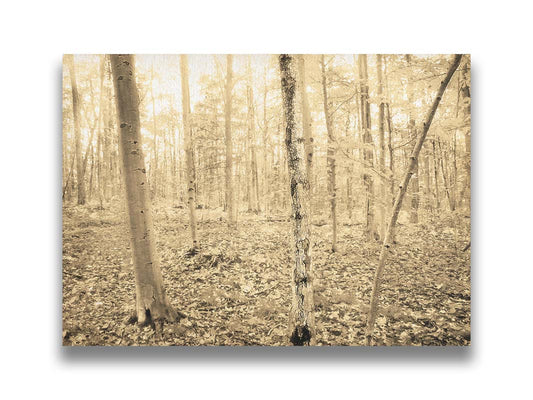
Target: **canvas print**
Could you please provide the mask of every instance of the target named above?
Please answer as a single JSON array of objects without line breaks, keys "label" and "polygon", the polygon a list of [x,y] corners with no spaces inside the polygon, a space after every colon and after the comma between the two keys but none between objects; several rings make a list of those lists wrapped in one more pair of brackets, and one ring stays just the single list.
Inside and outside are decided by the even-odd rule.
[{"label": "canvas print", "polygon": [[234,55],[69,55],[63,57],[63,188],[62,342],[66,346],[470,346],[470,153],[470,55],[375,54],[335,55],[328,54]]}]

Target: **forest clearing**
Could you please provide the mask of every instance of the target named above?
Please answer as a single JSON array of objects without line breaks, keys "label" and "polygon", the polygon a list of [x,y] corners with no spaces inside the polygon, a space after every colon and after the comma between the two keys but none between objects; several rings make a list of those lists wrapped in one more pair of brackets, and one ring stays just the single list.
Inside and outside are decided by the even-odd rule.
[{"label": "forest clearing", "polygon": [[179,346],[396,345],[470,346],[470,56],[454,55],[360,55],[200,56],[66,55],[64,60],[63,123],[63,344],[70,346]]}]

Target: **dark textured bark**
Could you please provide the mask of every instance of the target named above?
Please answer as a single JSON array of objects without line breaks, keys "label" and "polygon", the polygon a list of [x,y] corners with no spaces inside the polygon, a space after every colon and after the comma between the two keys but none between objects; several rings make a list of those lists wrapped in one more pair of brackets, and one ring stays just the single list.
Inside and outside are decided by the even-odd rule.
[{"label": "dark textured bark", "polygon": [[111,65],[115,90],[117,113],[117,122],[120,128],[120,143],[127,202],[136,285],[136,302],[137,320],[140,325],[151,324],[157,321],[173,321],[176,317],[176,313],[171,307],[166,297],[156,249],[149,193],[146,177],[146,172],[142,147],[139,112],[139,98],[135,75],[134,55],[111,55]]},{"label": "dark textured bark", "polygon": [[372,291],[366,329],[366,344],[371,345],[372,335],[378,308],[378,301],[383,272],[387,255],[390,247],[390,240],[393,236],[395,227],[401,208],[403,199],[406,193],[411,178],[414,172],[421,149],[430,127],[434,116],[444,93],[449,83],[461,60],[461,55],[455,55],[452,63],[449,68],[445,78],[441,83],[436,96],[425,118],[421,133],[416,142],[410,157],[410,162],[407,169],[396,197],[391,217],[385,237],[382,244],[377,268],[374,275]]},{"label": "dark textured bark", "polygon": [[290,342],[294,345],[314,345],[315,337],[313,287],[313,278],[311,260],[311,243],[309,223],[309,182],[304,171],[303,158],[304,150],[301,123],[297,119],[295,108],[297,94],[297,85],[295,59],[290,55],[280,55],[279,59],[281,79],[281,85],[285,123],[285,140],[292,207],[292,216],[294,240],[293,245],[294,262],[292,270],[292,306],[290,312]]}]

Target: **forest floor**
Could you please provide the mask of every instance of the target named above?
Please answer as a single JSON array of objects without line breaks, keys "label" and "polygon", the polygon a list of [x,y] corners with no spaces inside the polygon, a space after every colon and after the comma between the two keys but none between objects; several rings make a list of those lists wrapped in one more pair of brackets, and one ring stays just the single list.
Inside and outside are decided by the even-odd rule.
[{"label": "forest floor", "polygon": [[[291,268],[290,245],[292,227],[289,221],[269,220],[263,215],[241,214],[237,231],[228,231],[222,210],[198,210],[199,254],[188,255],[190,243],[186,209],[155,205],[153,212],[157,245],[167,295],[174,307],[187,316],[178,323],[167,324],[159,331],[126,323],[134,310],[135,288],[127,225],[124,210],[117,205],[99,211],[94,207],[65,205],[63,211],[63,345],[288,345],[288,313],[291,294],[289,281]],[[416,225],[400,224],[397,230],[398,243],[394,246],[386,264],[373,343],[380,345],[470,345],[470,250],[462,251],[469,241],[469,217],[441,214]],[[330,252],[331,225],[312,225],[315,302],[318,345],[363,345],[365,324],[371,289],[371,284],[379,253],[379,243],[368,243],[363,240],[363,224],[343,224],[339,226],[338,252]]]}]

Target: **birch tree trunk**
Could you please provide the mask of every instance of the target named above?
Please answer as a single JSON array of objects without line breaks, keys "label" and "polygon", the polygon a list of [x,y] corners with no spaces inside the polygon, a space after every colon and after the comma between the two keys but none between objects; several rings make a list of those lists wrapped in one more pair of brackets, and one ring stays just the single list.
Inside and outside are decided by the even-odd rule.
[{"label": "birch tree trunk", "polygon": [[227,54],[227,71],[225,89],[225,139],[226,149],[225,172],[226,194],[226,198],[228,218],[228,225],[231,227],[235,227],[236,221],[235,198],[233,183],[233,148],[231,127],[232,109],[233,68],[232,70],[233,59],[233,55]]},{"label": "birch tree trunk", "polygon": [[461,200],[466,199],[468,203],[468,209],[470,209],[471,185],[471,105],[470,82],[469,74],[470,64],[470,58],[465,57],[466,61],[461,69],[460,80],[462,103],[462,111],[466,126],[465,131],[465,148],[464,167],[466,174],[465,184],[461,194]]},{"label": "birch tree trunk", "polygon": [[328,186],[328,192],[331,209],[332,231],[332,244],[331,249],[333,252],[337,251],[337,221],[336,198],[336,161],[335,157],[336,149],[335,136],[329,111],[329,105],[327,89],[327,81],[324,54],[321,58],[322,86],[323,96],[323,105],[327,131],[327,152]]},{"label": "birch tree trunk", "polygon": [[135,76],[134,55],[111,55],[111,65],[115,90],[118,124],[120,128],[120,143],[128,213],[136,283],[136,302],[137,320],[140,325],[153,324],[157,321],[175,321],[176,313],[171,307],[166,297],[158,258],[156,251],[149,192],[146,182],[146,172],[141,139],[139,109],[139,96]]},{"label": "birch tree trunk", "polygon": [[462,55],[455,55],[452,63],[449,68],[445,79],[442,81],[436,96],[426,116],[421,133],[417,140],[410,157],[410,161],[396,197],[391,217],[385,237],[382,244],[378,264],[374,277],[369,311],[366,329],[366,345],[370,345],[372,340],[372,335],[377,314],[379,294],[385,262],[390,246],[390,239],[393,235],[395,227],[401,208],[403,199],[407,191],[409,182],[414,172],[421,149],[430,127],[434,116],[444,93],[449,83],[461,60]]},{"label": "birch tree trunk", "polygon": [[68,67],[69,71],[71,86],[73,109],[74,135],[75,139],[75,150],[76,168],[78,204],[81,205],[85,204],[86,200],[86,194],[84,178],[84,169],[82,157],[81,144],[80,115],[80,104],[79,95],[77,87],[74,59],[73,55],[68,54],[64,56],[64,60]]},{"label": "birch tree trunk", "polygon": [[313,345],[315,340],[314,306],[313,293],[313,280],[311,260],[311,246],[309,222],[309,183],[303,167],[303,153],[301,125],[297,118],[295,107],[297,92],[296,65],[292,55],[279,55],[281,82],[281,88],[286,129],[285,138],[289,176],[292,207],[292,215],[294,239],[294,262],[292,272],[292,306],[290,312],[290,341],[294,346]]},{"label": "birch tree trunk", "polygon": [[192,130],[190,118],[190,104],[189,83],[188,62],[187,55],[180,55],[181,88],[182,90],[182,102],[183,124],[185,146],[187,169],[186,167],[187,187],[187,191],[189,214],[190,230],[191,228],[192,251],[196,251],[197,247],[197,234],[195,190],[195,184],[193,170],[193,159]]}]

